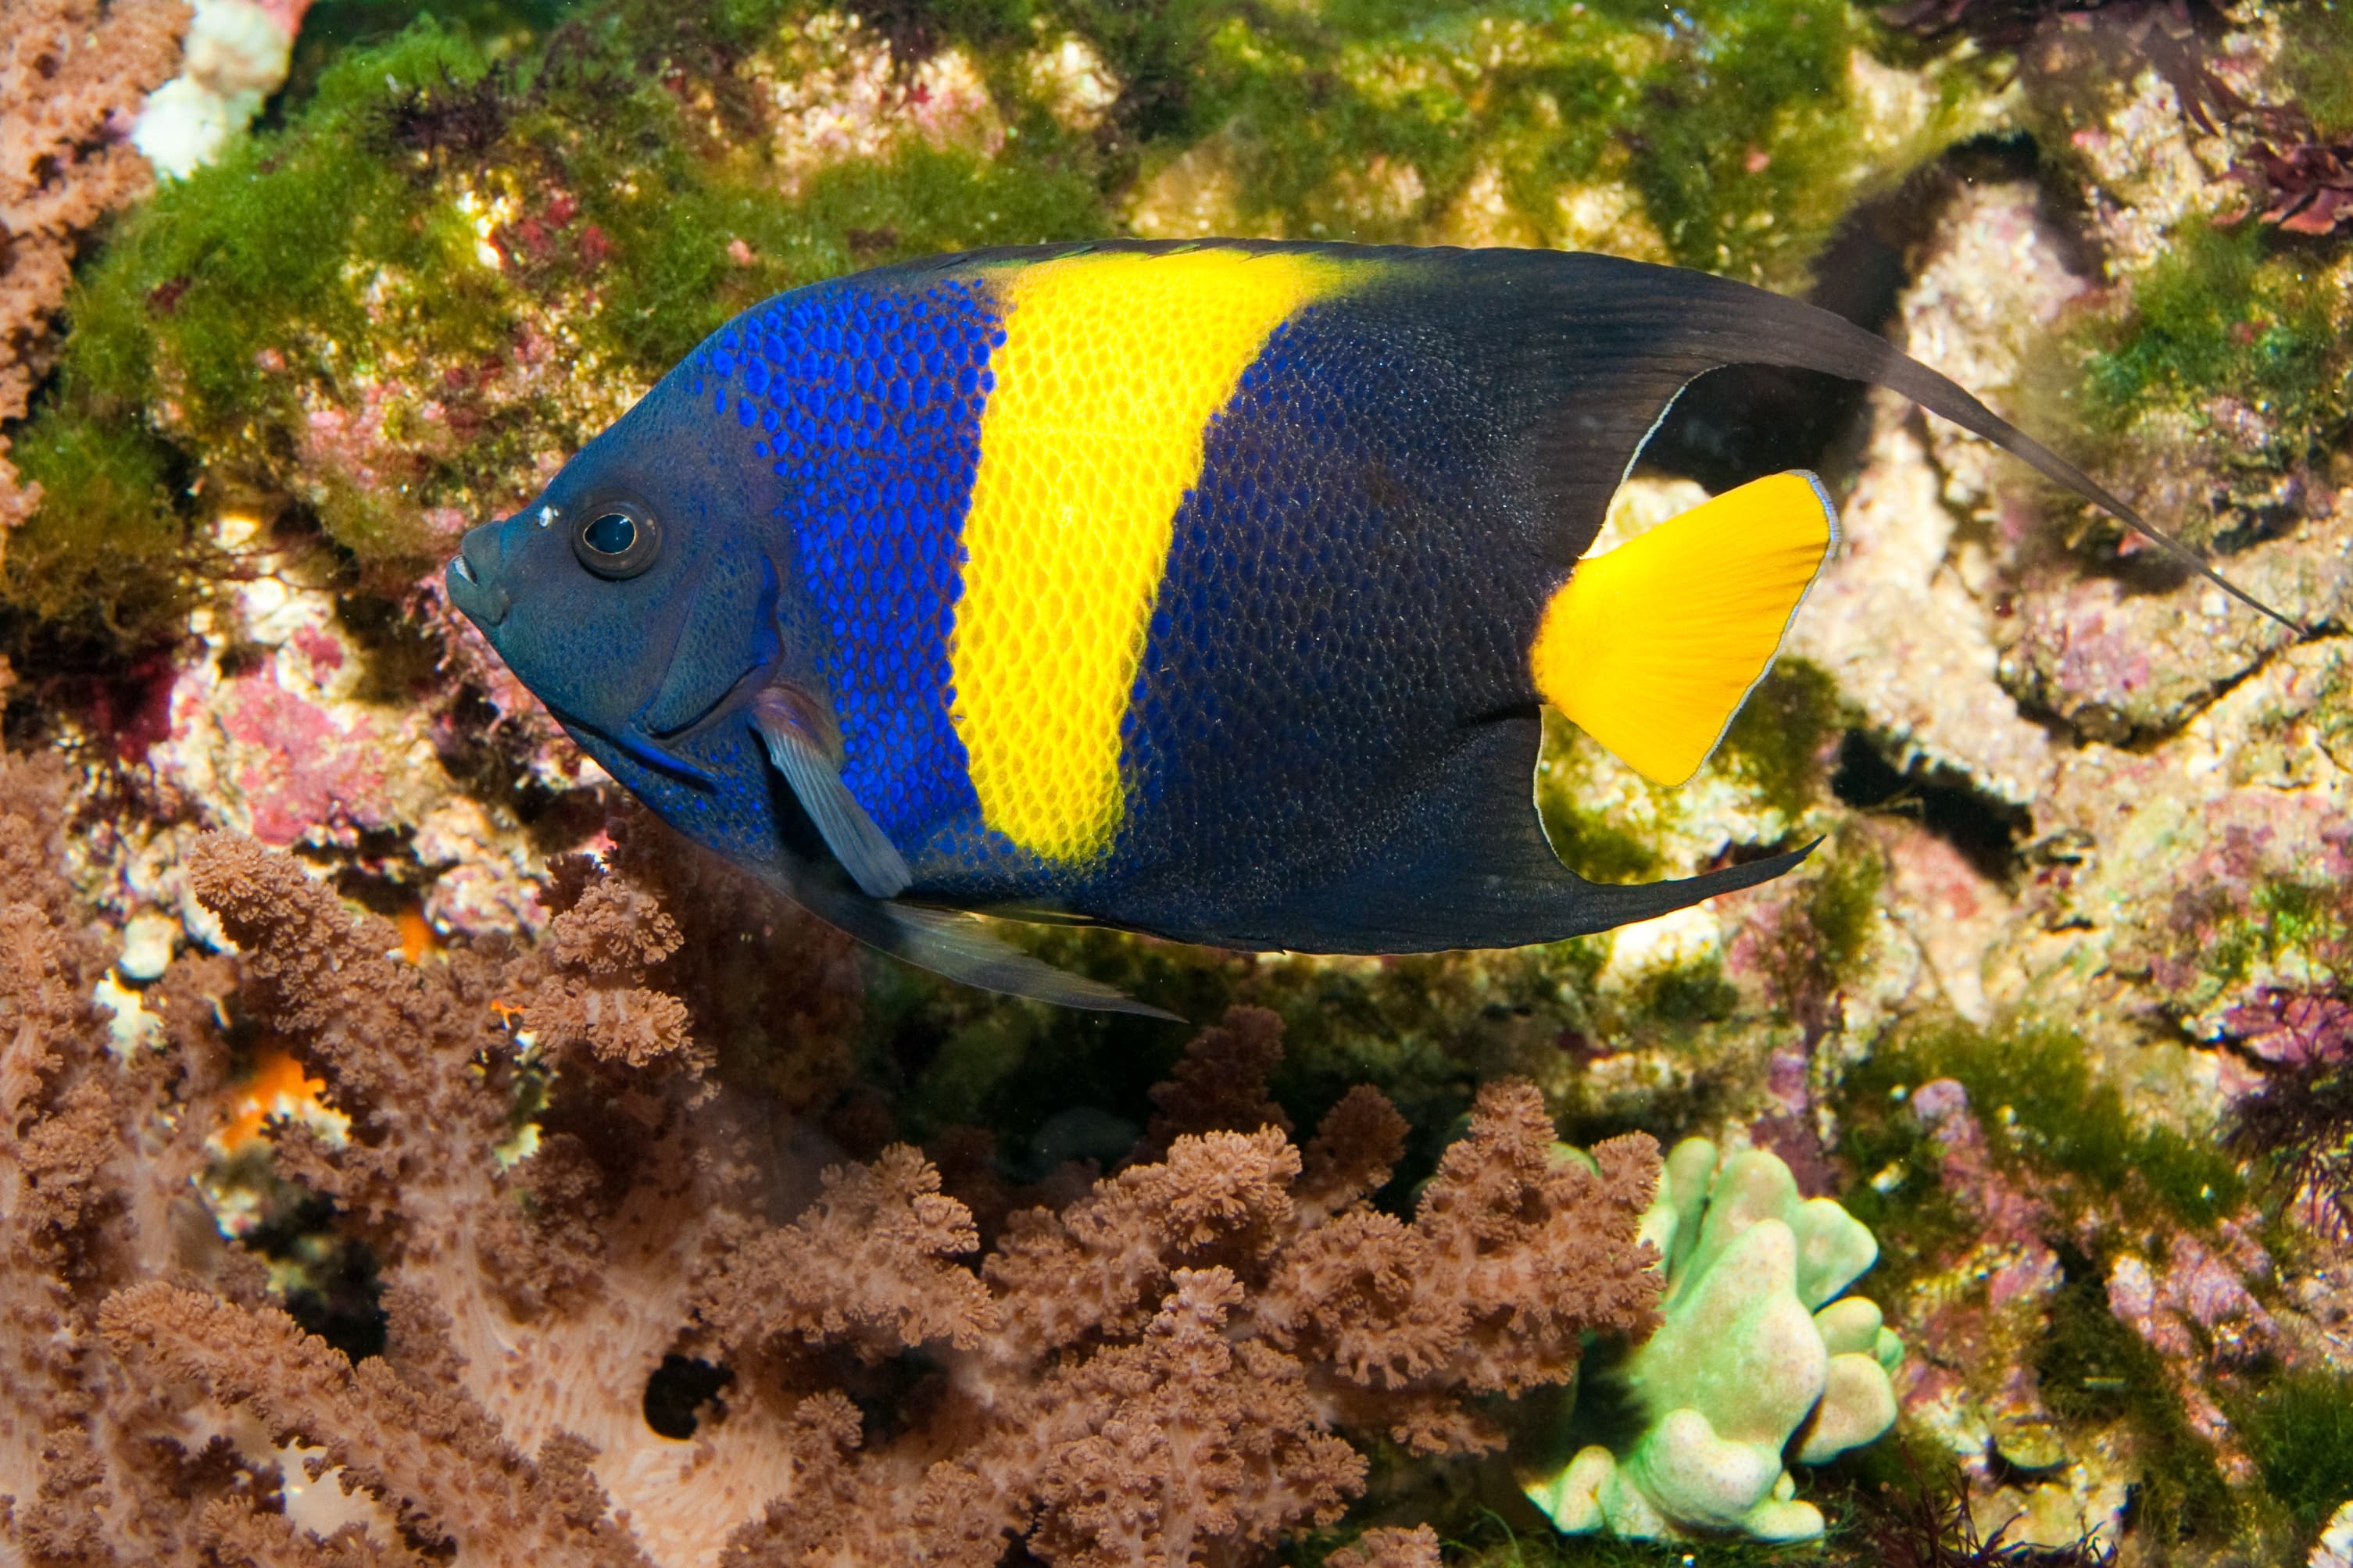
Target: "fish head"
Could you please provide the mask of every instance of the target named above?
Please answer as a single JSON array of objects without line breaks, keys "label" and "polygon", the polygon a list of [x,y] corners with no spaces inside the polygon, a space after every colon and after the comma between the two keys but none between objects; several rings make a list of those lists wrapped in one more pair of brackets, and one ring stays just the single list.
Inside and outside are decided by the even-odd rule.
[{"label": "fish head", "polygon": [[451,602],[475,623],[511,669],[601,764],[658,811],[684,826],[679,793],[765,795],[763,768],[742,723],[728,723],[775,681],[807,677],[809,639],[796,633],[796,599],[775,526],[783,484],[734,419],[715,418],[681,366],[575,457],[519,512],[469,531],[444,576]]}]

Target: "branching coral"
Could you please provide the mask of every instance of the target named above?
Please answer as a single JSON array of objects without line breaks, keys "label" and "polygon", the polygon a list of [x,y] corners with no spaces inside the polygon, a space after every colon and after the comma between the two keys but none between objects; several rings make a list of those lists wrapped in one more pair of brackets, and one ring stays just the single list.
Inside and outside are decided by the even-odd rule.
[{"label": "branching coral", "polygon": [[[0,4],[0,425],[19,418],[51,355],[47,331],[67,291],[77,241],[96,221],[144,188],[151,175],[145,163],[123,140],[132,110],[172,72],[189,8],[180,0],[6,0]],[[0,436],[0,529],[21,522],[39,502],[38,486],[21,486]]]},{"label": "branching coral", "polygon": [[153,95],[134,131],[133,142],[163,174],[182,175],[215,159],[227,142],[243,130],[286,79],[294,36],[311,0],[206,0],[197,5],[186,37],[184,69]]},{"label": "branching coral", "polygon": [[[1063,1211],[1023,1210],[981,1270],[987,1295],[926,1293],[960,1307],[949,1322],[865,1324],[867,1353],[925,1338],[934,1362],[923,1426],[854,1453],[858,1427],[838,1406],[823,1429],[839,1447],[815,1483],[836,1506],[776,1508],[732,1560],[742,1563],[924,1560],[994,1563],[1011,1533],[1056,1563],[1232,1561],[1308,1519],[1329,1521],[1363,1483],[1363,1461],[1332,1429],[1379,1432],[1423,1454],[1491,1449],[1502,1434],[1463,1394],[1515,1392],[1568,1377],[1587,1331],[1643,1332],[1654,1299],[1630,1228],[1655,1173],[1644,1139],[1603,1144],[1593,1170],[1550,1163],[1548,1122],[1529,1085],[1491,1085],[1407,1224],[1367,1205],[1400,1150],[1403,1124],[1379,1095],[1361,1089],[1335,1106],[1303,1155],[1276,1127],[1179,1133],[1158,1162],[1128,1165]],[[699,1314],[712,1350],[789,1387],[811,1342],[841,1331],[800,1305],[776,1309],[811,1277],[801,1258],[866,1251],[859,1274],[887,1279],[907,1272],[879,1257],[870,1194],[838,1174],[833,1212],[712,1270]],[[1213,1054],[1267,1027],[1247,1014],[1207,1042]],[[906,1233],[926,1253],[957,1245],[934,1221]],[[923,1168],[906,1162],[895,1173],[903,1192],[928,1198]],[[1264,1090],[1245,1078],[1226,1103],[1248,1108]]]},{"label": "branching coral", "polygon": [[[200,1419],[186,1421],[125,1391],[96,1333],[96,1308],[108,1289],[143,1278],[204,1279],[231,1296],[248,1299],[259,1288],[259,1268],[206,1243],[212,1226],[189,1198],[189,1181],[206,1161],[201,1136],[220,1121],[227,1059],[216,1037],[187,1026],[211,967],[195,963],[155,995],[176,1047],[168,1058],[139,1049],[113,1055],[107,1016],[90,997],[111,956],[86,927],[57,868],[63,858],[62,768],[0,758],[0,1560],[35,1563],[183,1559],[195,1542],[172,1498],[197,1486],[209,1491],[274,1487],[275,1463],[248,1466],[226,1450],[209,1450]],[[183,1119],[176,1131],[154,1113],[167,1106]]]},{"label": "branching coral", "polygon": [[[1343,1098],[1303,1151],[1264,1093],[1280,1026],[1246,1011],[1201,1038],[1136,1156],[1063,1207],[1018,1210],[984,1261],[972,1213],[911,1146],[817,1171],[771,1099],[715,1072],[703,1005],[668,987],[694,977],[649,846],[558,865],[547,935],[529,949],[489,942],[413,962],[387,921],[358,915],[290,857],[221,834],[197,846],[187,876],[241,956],[183,962],[150,994],[171,1046],[116,1063],[87,994],[102,962],[51,872],[56,825],[21,805],[45,796],[12,775],[0,826],[6,1003],[21,1020],[6,1062],[7,1408],[32,1415],[0,1426],[1,1539],[26,1561],[286,1562],[554,1561],[607,1563],[996,1563],[1017,1543],[1049,1563],[1251,1563],[1308,1522],[1333,1523],[1366,1479],[1354,1433],[1432,1454],[1491,1450],[1503,1434],[1484,1399],[1568,1379],[1588,1334],[1641,1335],[1653,1322],[1657,1281],[1637,1232],[1658,1168],[1647,1139],[1603,1143],[1588,1163],[1557,1163],[1540,1097],[1525,1082],[1490,1084],[1407,1220],[1371,1205],[1403,1147],[1404,1121],[1369,1089]],[[227,1245],[186,1194],[233,1102],[233,1061],[286,1053],[350,1125],[274,1116],[265,1126],[278,1175],[332,1200],[341,1227],[372,1253],[383,1284],[384,1351],[354,1361],[271,1304],[251,1256]],[[685,1440],[660,1436],[644,1414],[649,1379],[679,1356],[724,1364],[730,1378]],[[1398,1531],[1366,1542],[1366,1562],[1429,1563],[1435,1542]]]}]

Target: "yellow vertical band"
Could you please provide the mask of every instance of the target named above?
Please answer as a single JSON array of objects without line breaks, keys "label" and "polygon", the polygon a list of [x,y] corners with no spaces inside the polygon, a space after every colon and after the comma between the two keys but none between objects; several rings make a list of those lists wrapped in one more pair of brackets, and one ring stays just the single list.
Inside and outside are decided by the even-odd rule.
[{"label": "yellow vertical band", "polygon": [[965,558],[950,647],[955,723],[986,825],[1044,858],[1081,861],[1107,848],[1124,812],[1120,773],[1123,721],[1134,689],[1179,505],[1202,471],[1207,427],[1275,329],[1300,307],[1339,288],[1345,265],[1316,257],[1209,249],[1167,254],[1105,253],[1037,263],[1006,275],[999,287],[1005,340],[989,356],[994,383],[982,413],[979,461],[962,540]]}]

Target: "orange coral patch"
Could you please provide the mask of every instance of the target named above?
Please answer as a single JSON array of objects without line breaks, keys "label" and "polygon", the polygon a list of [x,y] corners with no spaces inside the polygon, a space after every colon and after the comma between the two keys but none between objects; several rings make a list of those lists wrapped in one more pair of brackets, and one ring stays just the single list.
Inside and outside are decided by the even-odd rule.
[{"label": "orange coral patch", "polygon": [[396,918],[403,957],[411,963],[420,963],[427,957],[439,951],[441,945],[438,935],[418,910],[403,910]]},{"label": "orange coral patch", "polygon": [[218,1144],[231,1152],[258,1139],[268,1118],[276,1115],[292,1118],[328,1110],[321,1097],[327,1087],[323,1080],[309,1078],[292,1056],[275,1050],[265,1053],[258,1061],[252,1079],[232,1103],[232,1117],[218,1135]]}]

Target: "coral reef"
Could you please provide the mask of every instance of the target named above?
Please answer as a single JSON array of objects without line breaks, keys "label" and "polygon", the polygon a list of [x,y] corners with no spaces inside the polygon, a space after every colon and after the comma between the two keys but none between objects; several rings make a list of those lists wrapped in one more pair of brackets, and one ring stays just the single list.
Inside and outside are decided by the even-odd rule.
[{"label": "coral reef", "polygon": [[153,92],[132,132],[132,142],[162,175],[181,176],[215,159],[231,137],[243,131],[287,78],[294,37],[311,0],[195,0],[181,72]]},{"label": "coral reef", "polygon": [[[318,0],[257,128],[156,193],[127,136],[187,23],[162,0],[0,0],[0,462],[1,565],[0,1008],[0,1561],[169,1561],[1043,1559],[1416,1564],[1755,1563],[1769,1549],[1715,1522],[1822,1523],[1824,1563],[2338,1562],[2353,1489],[2353,667],[2347,647],[2353,387],[2353,25],[2344,4],[2032,0],[1103,4],[1094,0],[448,3],[427,23],[361,0]],[[1585,245],[1808,289],[1977,390],[2306,624],[2300,641],[2234,608],[1960,432],[1830,385],[1725,376],[1691,390],[1618,499],[1614,541],[1758,470],[1817,468],[1841,499],[1845,544],[1717,756],[1687,788],[1659,791],[1556,723],[1535,793],[1563,857],[1602,880],[1679,875],[1823,839],[1789,879],[1651,925],[1520,952],[1360,960],[1208,952],[1083,930],[1019,939],[1213,1027],[1199,1036],[1001,1003],[884,963],[691,857],[634,816],[438,595],[437,562],[458,528],[512,507],[712,325],[768,291],[935,248],[1096,234]],[[1801,1382],[1675,1393],[1737,1450],[1745,1500],[1693,1507],[1630,1401],[1704,1321],[1758,1317],[1827,1382],[1831,1358],[1805,1295],[1633,1249],[1646,1159],[1632,1132],[1866,1226],[1881,1251],[1869,1289],[1907,1352],[1890,1380],[1901,1447],[1809,1448]],[[1684,1532],[1669,1544],[1557,1534],[1516,1484],[1590,1446],[1590,1498]],[[202,34],[184,68],[232,94],[266,89]],[[1609,1180],[1549,1155],[1554,1139],[1616,1150]],[[295,6],[200,8],[290,33]],[[1671,1278],[1664,1338],[1633,1344]]]},{"label": "coral reef", "polygon": [[[188,10],[178,0],[10,0],[0,11],[0,426],[20,419],[54,354],[50,321],[64,300],[78,243],[100,218],[144,189],[150,171],[121,140],[129,115],[171,71]],[[26,483],[7,457],[8,439],[0,434],[0,529],[12,528],[30,517],[41,500],[38,482]]]},{"label": "coral reef", "polygon": [[[689,1004],[657,984],[682,943],[644,848],[561,867],[545,939],[526,949],[492,942],[420,961],[280,851],[222,835],[194,847],[187,877],[240,956],[175,963],[160,982],[164,1043],[116,1057],[87,991],[104,961],[57,876],[56,779],[11,763],[5,843],[16,1034],[7,1064],[9,1310],[8,1540],[33,1562],[133,1550],[151,1562],[328,1550],[393,1562],[417,1552],[609,1563],[996,1562],[1017,1538],[1044,1562],[1248,1561],[1309,1521],[1329,1523],[1365,1481],[1352,1431],[1430,1454],[1496,1448],[1502,1429],[1469,1395],[1517,1394],[1572,1377],[1585,1336],[1646,1331],[1657,1292],[1637,1232],[1658,1167],[1646,1139],[1618,1140],[1566,1164],[1532,1086],[1491,1084],[1404,1220],[1369,1205],[1402,1152],[1403,1121],[1369,1089],[1343,1099],[1303,1151],[1261,1117],[1263,1079],[1216,1070],[1280,1036],[1271,1019],[1239,1013],[1164,1093],[1151,1148],[1061,1207],[1014,1208],[980,1266],[972,1212],[912,1146],[811,1171],[767,1099],[723,1084]],[[324,1198],[380,1271],[383,1349],[357,1363],[263,1300],[257,1262],[179,1210],[233,1089],[238,1054],[289,1052],[337,1121],[269,1115],[262,1135],[277,1176]],[[723,1364],[730,1379],[688,1441],[654,1431],[641,1407],[667,1357]],[[902,1414],[875,1432],[852,1399],[892,1398]],[[1380,1561],[1428,1560],[1411,1539],[1366,1546]],[[190,1504],[161,1517],[139,1498],[171,1486]],[[74,1495],[121,1498],[121,1510],[75,1509]],[[797,1190],[807,1203],[788,1224],[767,1217]]]},{"label": "coral reef", "polygon": [[1658,1243],[1665,1282],[1661,1329],[1621,1361],[1587,1375],[1588,1402],[1631,1406],[1635,1436],[1620,1449],[1599,1444],[1581,1448],[1559,1474],[1525,1482],[1527,1492],[1564,1532],[1657,1537],[1733,1531],[1771,1541],[1810,1539],[1824,1530],[1820,1510],[1796,1498],[1783,1452],[1803,1430],[1794,1458],[1813,1466],[1882,1436],[1896,1419],[1890,1377],[1902,1349],[1872,1301],[1841,1294],[1877,1257],[1871,1235],[1829,1198],[1801,1199],[1787,1164],[1762,1150],[1723,1158],[1711,1142],[1692,1138],[1671,1152],[1643,1230]]}]

